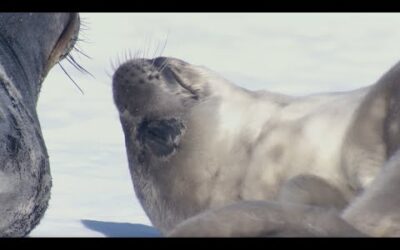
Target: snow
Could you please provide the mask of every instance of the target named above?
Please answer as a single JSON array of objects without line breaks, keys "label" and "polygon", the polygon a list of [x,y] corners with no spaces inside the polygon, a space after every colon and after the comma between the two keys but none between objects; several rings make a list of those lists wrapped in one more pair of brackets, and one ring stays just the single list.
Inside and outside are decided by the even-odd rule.
[{"label": "snow", "polygon": [[400,34],[398,30],[400,18],[397,14],[293,13],[222,14],[133,13],[83,13],[83,17],[89,29],[80,36],[89,43],[80,42],[80,48],[94,59],[89,60],[82,56],[75,56],[82,65],[94,75],[95,79],[80,73],[64,62],[65,67],[84,91],[83,96],[58,66],[53,69],[44,83],[38,103],[38,113],[49,154],[53,181],[52,195],[49,207],[40,224],[31,232],[30,237],[154,237],[160,235],[150,222],[135,196],[130,177],[122,132],[117,111],[113,104],[111,86],[112,62],[116,63],[129,50],[134,54],[140,50],[148,57],[161,55],[160,47],[168,35],[167,45],[162,55],[180,58],[194,64],[204,65],[220,73],[225,77],[249,89],[266,89],[296,95],[317,92],[354,89],[372,83],[400,58]]}]

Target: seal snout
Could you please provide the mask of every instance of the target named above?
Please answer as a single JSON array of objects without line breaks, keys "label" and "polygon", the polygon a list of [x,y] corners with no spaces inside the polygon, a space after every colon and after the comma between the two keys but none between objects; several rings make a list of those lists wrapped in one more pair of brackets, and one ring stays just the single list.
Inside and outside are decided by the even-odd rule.
[{"label": "seal snout", "polygon": [[160,74],[151,60],[141,59],[132,60],[127,62],[123,64],[118,68],[114,74],[113,79],[113,83],[114,85],[118,84],[129,85],[143,84],[155,81],[160,79]]},{"label": "seal snout", "polygon": [[135,59],[127,61],[117,68],[113,76],[113,88],[114,100],[119,112],[129,111],[130,114],[136,117],[155,112],[156,114],[165,113],[172,114],[179,113],[182,108],[192,105],[200,99],[199,90],[198,86],[193,87],[193,82],[187,80],[187,69],[190,65],[182,61],[167,57],[160,57],[152,59]]}]

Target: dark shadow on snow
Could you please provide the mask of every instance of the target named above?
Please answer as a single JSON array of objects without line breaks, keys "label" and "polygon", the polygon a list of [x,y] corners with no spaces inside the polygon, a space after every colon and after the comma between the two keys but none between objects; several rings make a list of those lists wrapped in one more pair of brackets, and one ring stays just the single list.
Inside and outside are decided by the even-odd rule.
[{"label": "dark shadow on snow", "polygon": [[122,223],[114,222],[99,221],[91,220],[81,220],[82,224],[89,229],[102,233],[108,237],[162,237],[161,233],[157,229],[153,227],[141,224]]}]

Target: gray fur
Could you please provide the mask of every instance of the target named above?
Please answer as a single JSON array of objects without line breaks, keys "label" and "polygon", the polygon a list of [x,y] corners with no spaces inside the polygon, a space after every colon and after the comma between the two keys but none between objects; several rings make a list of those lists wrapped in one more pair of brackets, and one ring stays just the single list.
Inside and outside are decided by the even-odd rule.
[{"label": "gray fur", "polygon": [[[385,184],[389,177],[381,169],[386,163],[392,166],[391,157],[398,151],[399,137],[399,63],[372,86],[348,92],[326,93],[300,97],[290,97],[264,91],[252,92],[236,86],[206,68],[189,64],[180,60],[171,58],[157,58],[153,60],[140,59],[128,61],[119,67],[113,76],[113,92],[124,132],[129,164],[135,191],[143,207],[153,224],[165,234],[172,232],[172,236],[187,235],[259,236],[271,234],[264,231],[274,231],[269,223],[276,215],[286,226],[277,226],[275,235],[289,236],[300,235],[330,236],[366,234],[374,236],[373,230],[365,230],[362,220],[354,219],[358,211],[366,211],[365,217],[369,217],[369,202],[374,202],[376,196],[387,199],[374,190],[374,186],[394,194],[393,184]],[[169,135],[174,141],[174,149],[161,156],[145,144],[138,129],[143,120],[155,121],[173,119],[179,121],[178,136]],[[261,202],[257,207],[257,217],[262,225],[254,223],[252,227],[246,216],[253,213],[252,203],[246,203],[255,200]],[[308,216],[317,218],[313,225],[318,225],[316,234],[307,231],[306,225]],[[359,233],[339,217],[340,212],[348,207],[343,218],[364,233]],[[395,211],[397,202],[393,205],[379,210],[377,219],[386,211]],[[211,229],[220,223],[236,233]],[[400,236],[396,230],[385,231],[385,235]],[[238,228],[242,223],[249,226],[243,231]],[[168,60],[161,70],[157,65]],[[295,219],[291,223],[285,224],[293,215]],[[391,219],[392,224],[397,224],[398,219]]]},{"label": "gray fur", "polygon": [[[77,14],[59,13],[0,13],[0,163],[0,224],[0,236],[7,237],[18,237],[27,235],[39,222],[47,208],[50,195],[51,179],[48,156],[36,111],[36,106],[42,82],[52,66],[61,59],[68,51],[70,44],[75,42],[69,40],[75,37],[79,28],[79,18]],[[72,30],[66,29],[67,25]]]}]

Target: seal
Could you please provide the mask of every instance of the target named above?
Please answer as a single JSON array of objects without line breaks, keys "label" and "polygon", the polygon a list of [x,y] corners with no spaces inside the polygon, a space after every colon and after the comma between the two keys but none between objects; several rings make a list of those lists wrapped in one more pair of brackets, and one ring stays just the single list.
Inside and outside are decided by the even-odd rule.
[{"label": "seal", "polygon": [[[397,64],[373,85],[347,92],[323,93],[300,97],[293,97],[266,91],[250,91],[235,85],[205,67],[193,65],[178,59],[160,57],[152,59],[132,59],[122,64],[113,74],[113,94],[124,134],[130,172],[136,194],[153,225],[167,235],[183,221],[197,215],[195,219],[182,223],[192,229],[202,221],[207,221],[211,214],[235,220],[233,215],[251,213],[254,200],[265,202],[255,206],[275,213],[283,207],[301,206],[301,210],[288,209],[296,215],[303,214],[310,209],[317,208],[319,216],[324,223],[316,221],[315,225],[325,225],[319,232],[335,232],[332,236],[337,236],[340,230],[350,231],[361,230],[360,234],[373,235],[351,219],[353,213],[343,217],[342,211],[350,205],[362,194],[368,193],[374,188],[370,185],[399,147],[400,91],[400,64]],[[293,228],[305,228],[305,220],[296,220],[299,224],[288,228],[272,235],[293,235]],[[178,230],[170,235],[177,236],[184,231]],[[393,236],[398,234],[391,230],[386,235]],[[337,212],[338,216],[331,216],[332,208]],[[335,230],[329,227],[341,224]],[[250,230],[254,236],[261,234]],[[233,221],[231,225],[239,225]]]},{"label": "seal", "polygon": [[0,159],[2,163],[0,167],[0,237],[17,237],[26,236],[39,222],[47,208],[50,197],[51,179],[48,156],[36,110],[37,101],[42,83],[52,66],[65,57],[73,47],[77,38],[80,22],[78,13],[0,13],[0,20]]}]

